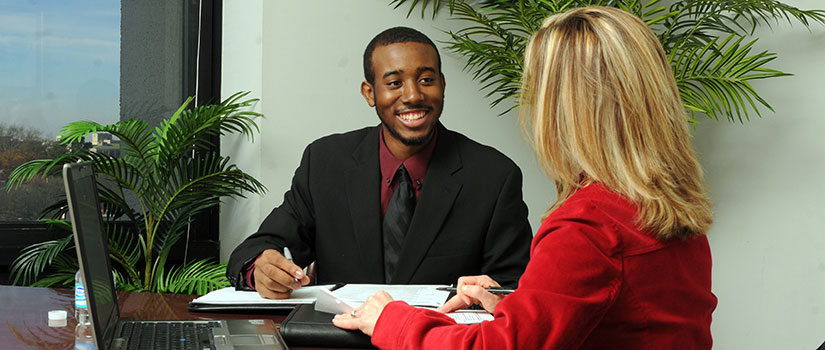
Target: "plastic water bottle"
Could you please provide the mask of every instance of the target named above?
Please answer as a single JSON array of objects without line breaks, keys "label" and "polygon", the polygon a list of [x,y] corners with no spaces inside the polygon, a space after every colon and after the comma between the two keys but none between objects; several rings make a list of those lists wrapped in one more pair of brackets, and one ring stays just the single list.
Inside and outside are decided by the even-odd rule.
[{"label": "plastic water bottle", "polygon": [[90,319],[84,285],[79,269],[75,276],[75,316],[78,322],[75,331],[75,350],[95,350],[93,332]]}]

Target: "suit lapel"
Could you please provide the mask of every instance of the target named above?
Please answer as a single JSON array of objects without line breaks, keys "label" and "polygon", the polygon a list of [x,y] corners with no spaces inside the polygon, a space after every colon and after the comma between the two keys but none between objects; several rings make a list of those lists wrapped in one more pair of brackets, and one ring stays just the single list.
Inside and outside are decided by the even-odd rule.
[{"label": "suit lapel", "polygon": [[358,246],[361,262],[358,267],[367,279],[380,280],[384,278],[383,248],[380,221],[380,196],[379,189],[380,177],[378,149],[378,127],[370,129],[367,135],[353,153],[353,166],[344,173],[345,186],[347,190],[349,208],[353,225],[353,232]]},{"label": "suit lapel", "polygon": [[454,147],[452,133],[439,124],[437,144],[427,169],[424,182],[409,230],[405,238],[402,252],[398,264],[398,268],[392,278],[392,282],[396,284],[404,284],[408,283],[422,261],[434,239],[437,235],[453,204],[455,199],[461,188],[461,184],[454,179],[452,175],[461,168],[461,160],[457,151]]}]

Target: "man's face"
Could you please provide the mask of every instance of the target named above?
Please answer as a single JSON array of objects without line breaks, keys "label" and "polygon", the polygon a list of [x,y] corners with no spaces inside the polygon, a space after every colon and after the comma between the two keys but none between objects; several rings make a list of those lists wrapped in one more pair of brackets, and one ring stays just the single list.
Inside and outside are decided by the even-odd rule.
[{"label": "man's face", "polygon": [[389,135],[385,131],[385,142],[394,142],[386,138],[388,136],[408,147],[424,145],[430,140],[443,107],[445,82],[438,63],[437,53],[433,47],[422,43],[406,42],[376,47],[372,55],[372,63],[375,79],[374,84],[362,83],[361,91],[370,106],[375,108],[381,121]]}]

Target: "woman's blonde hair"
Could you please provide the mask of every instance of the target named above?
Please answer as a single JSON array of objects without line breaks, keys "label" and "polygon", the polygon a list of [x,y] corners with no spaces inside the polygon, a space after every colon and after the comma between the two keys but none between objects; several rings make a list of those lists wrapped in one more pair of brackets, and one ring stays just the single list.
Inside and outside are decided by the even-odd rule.
[{"label": "woman's blonde hair", "polygon": [[547,213],[556,209],[579,188],[597,182],[628,198],[638,206],[638,224],[657,238],[684,237],[706,233],[712,222],[711,203],[706,193],[702,172],[691,143],[685,114],[677,86],[665,54],[654,33],[636,16],[615,8],[586,6],[549,17],[533,37],[526,50],[521,102],[521,119],[527,135],[531,139],[543,168],[556,184],[558,197]]}]

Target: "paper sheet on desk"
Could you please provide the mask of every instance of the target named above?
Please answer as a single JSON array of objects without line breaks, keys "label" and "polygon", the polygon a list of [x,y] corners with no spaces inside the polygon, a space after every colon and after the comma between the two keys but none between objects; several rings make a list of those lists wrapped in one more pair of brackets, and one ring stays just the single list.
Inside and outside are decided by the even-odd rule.
[{"label": "paper sheet on desk", "polygon": [[436,290],[437,287],[445,287],[445,285],[407,285],[363,284],[348,284],[332,292],[337,297],[348,302],[351,305],[356,308],[365,302],[366,298],[374,294],[380,290],[383,290],[391,295],[394,300],[402,300],[413,306],[430,307],[438,307],[443,305],[450,293],[449,292]]},{"label": "paper sheet on desk", "polygon": [[[480,323],[483,321],[490,321],[494,320],[494,316],[486,311],[485,310],[465,309],[461,309],[445,314],[452,318],[456,323],[461,324],[471,324]],[[436,308],[424,307],[426,309],[437,311]]]},{"label": "paper sheet on desk", "polygon": [[267,299],[262,297],[255,291],[238,291],[233,287],[228,287],[213,291],[192,301],[193,303],[234,305],[235,304],[310,304],[314,302],[320,288],[330,289],[335,285],[320,285],[316,286],[305,286],[293,292],[288,299]]},{"label": "paper sheet on desk", "polygon": [[469,324],[480,323],[483,321],[491,321],[494,319],[493,315],[485,311],[475,310],[460,310],[453,312],[445,314],[454,319],[457,323],[462,324]]}]

